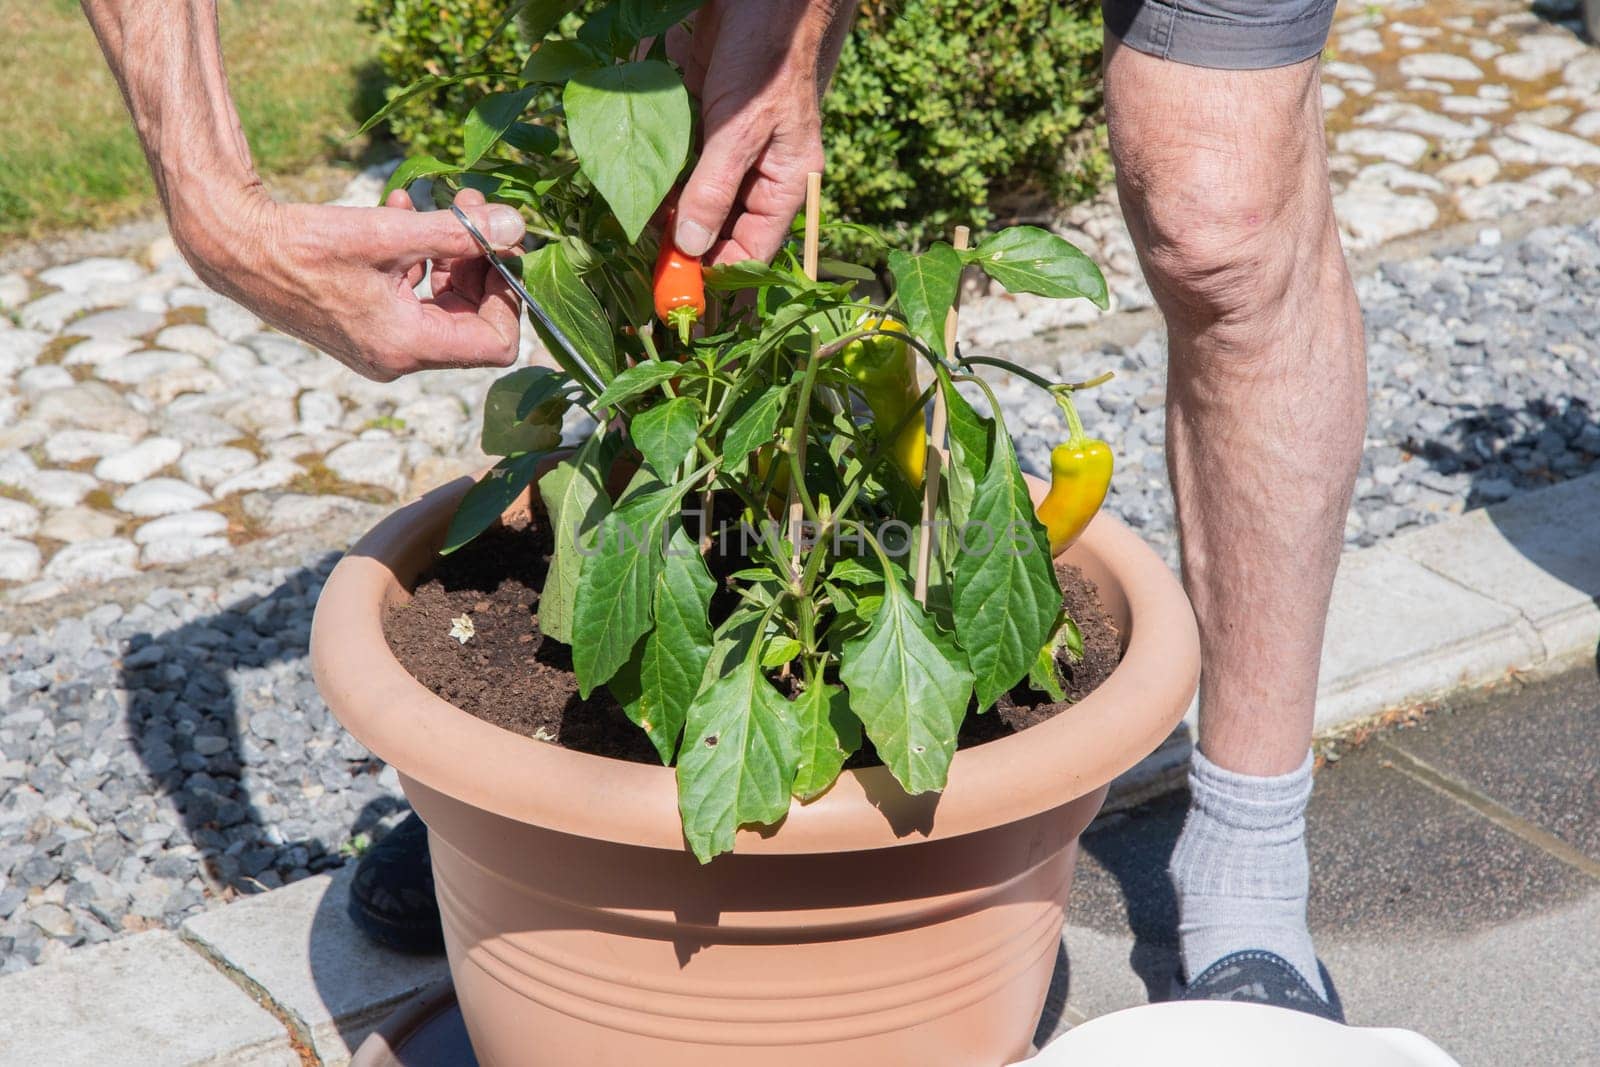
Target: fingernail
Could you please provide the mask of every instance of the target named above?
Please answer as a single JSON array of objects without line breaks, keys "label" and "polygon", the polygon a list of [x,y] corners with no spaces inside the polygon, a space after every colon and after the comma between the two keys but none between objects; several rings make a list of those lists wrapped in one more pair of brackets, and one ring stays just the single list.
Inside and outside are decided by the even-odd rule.
[{"label": "fingernail", "polygon": [[505,248],[516,244],[525,235],[525,224],[519,212],[508,206],[495,204],[488,209],[486,235],[491,243],[498,248]]},{"label": "fingernail", "polygon": [[710,231],[698,223],[690,220],[682,220],[677,225],[674,242],[680,251],[691,256],[700,256],[710,249],[713,236]]}]

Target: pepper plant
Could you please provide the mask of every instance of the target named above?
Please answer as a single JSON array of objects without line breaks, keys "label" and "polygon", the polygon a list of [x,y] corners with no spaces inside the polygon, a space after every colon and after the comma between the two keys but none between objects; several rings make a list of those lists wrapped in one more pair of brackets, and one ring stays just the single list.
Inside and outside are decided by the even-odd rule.
[{"label": "pepper plant", "polygon": [[[520,72],[488,71],[472,56],[454,73],[424,78],[399,96],[486,78],[516,87],[482,96],[462,119],[462,163],[414,157],[394,172],[390,189],[427,176],[441,202],[467,187],[522,210],[535,248],[519,259],[522,280],[575,350],[543,336],[560,369],[522,367],[493,384],[486,404],[482,447],[502,459],[460,502],[443,551],[454,552],[488,527],[531,484],[546,511],[554,543],[537,619],[544,636],[569,644],[581,696],[606,687],[676,773],[685,839],[702,862],[732,848],[739,826],[772,824],[829,788],[865,737],[908,793],[942,789],[965,715],[985,712],[1018,684],[1060,695],[1056,649],[1081,647],[1063,607],[1046,530],[1034,510],[996,399],[972,365],[1000,365],[1056,395],[1070,413],[1073,387],[946,346],[945,327],[965,267],[978,268],[1011,291],[1106,302],[1106,284],[1094,264],[1065,240],[1034,227],[1003,228],[964,251],[942,241],[920,251],[890,250],[888,296],[870,270],[824,257],[814,278],[793,246],[769,264],[749,262],[688,271],[656,221],[689,167],[696,108],[661,40],[700,5],[692,0],[619,0],[582,7],[587,17],[568,35],[574,0],[522,0],[506,13],[535,45]],[[948,462],[927,463],[925,414],[937,401],[948,420]],[[595,430],[561,450],[561,416],[574,403],[593,415]],[[651,291],[659,252],[661,284],[685,291]]]}]

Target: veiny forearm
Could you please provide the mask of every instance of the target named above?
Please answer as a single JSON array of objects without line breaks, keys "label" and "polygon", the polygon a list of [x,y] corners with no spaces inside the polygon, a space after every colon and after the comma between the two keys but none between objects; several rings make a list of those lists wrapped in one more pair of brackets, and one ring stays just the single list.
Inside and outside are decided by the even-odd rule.
[{"label": "veiny forearm", "polygon": [[149,164],[160,197],[180,244],[196,239],[223,211],[232,210],[259,187],[250,153],[228,90],[221,51],[215,0],[82,0],[82,5],[120,87]]}]

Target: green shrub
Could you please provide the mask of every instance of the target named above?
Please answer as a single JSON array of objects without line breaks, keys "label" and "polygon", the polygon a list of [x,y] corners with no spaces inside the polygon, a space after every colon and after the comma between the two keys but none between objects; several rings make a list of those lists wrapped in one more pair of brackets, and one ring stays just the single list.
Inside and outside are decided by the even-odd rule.
[{"label": "green shrub", "polygon": [[[959,222],[981,227],[993,220],[996,195],[1041,193],[1058,202],[1069,202],[1093,191],[1110,173],[1099,119],[1101,26],[1097,0],[865,0],[824,106],[828,215],[891,230],[897,245],[920,244],[946,234]],[[393,86],[460,69],[461,59],[482,49],[506,9],[506,0],[361,0],[362,17],[380,30],[380,61]],[[427,93],[403,105],[389,121],[394,135],[411,149],[452,161],[460,158],[459,114],[495,84],[480,81]],[[515,71],[526,50],[512,31],[491,41],[484,67]],[[864,255],[860,244],[835,251]]]},{"label": "green shrub", "polygon": [[1109,161],[1099,129],[1101,29],[1099,0],[867,0],[844,49],[832,89],[824,101],[830,214],[897,231],[896,244],[923,243],[947,235],[956,223],[980,227],[991,221],[995,193],[1040,192],[1065,203],[1092,192],[1109,174]]},{"label": "green shrub", "polygon": [[[359,17],[379,31],[378,60],[390,84],[388,95],[426,75],[447,75],[459,72],[463,59],[489,46],[482,60],[485,69],[516,72],[528,51],[511,31],[491,37],[506,12],[507,0],[359,0]],[[386,121],[393,136],[415,153],[428,153],[449,161],[460,160],[462,148],[459,116],[486,92],[503,87],[489,79],[450,86],[421,95],[400,106]]]}]

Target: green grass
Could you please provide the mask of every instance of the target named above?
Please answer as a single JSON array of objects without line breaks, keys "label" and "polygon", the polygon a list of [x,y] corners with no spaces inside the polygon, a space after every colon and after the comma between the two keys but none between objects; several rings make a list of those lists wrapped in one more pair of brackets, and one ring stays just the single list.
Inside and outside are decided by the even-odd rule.
[{"label": "green grass", "polygon": [[[155,193],[119,93],[76,0],[29,0],[0,5],[0,190],[0,238],[37,237],[62,228],[105,225],[155,210]],[[379,102],[372,32],[357,22],[351,0],[219,0],[224,55],[234,95],[258,168],[266,175],[293,174],[321,162],[356,159],[366,146],[344,140]]]}]

